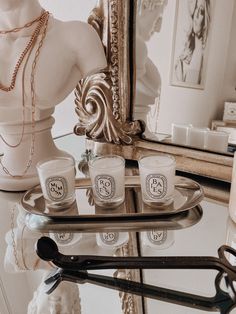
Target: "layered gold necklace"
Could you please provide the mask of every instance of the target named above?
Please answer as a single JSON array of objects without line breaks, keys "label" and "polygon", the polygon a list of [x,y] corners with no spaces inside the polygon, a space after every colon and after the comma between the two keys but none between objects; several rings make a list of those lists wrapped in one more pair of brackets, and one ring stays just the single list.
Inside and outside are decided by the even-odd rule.
[{"label": "layered gold necklace", "polygon": [[[4,172],[8,175],[15,178],[20,178],[25,175],[32,164],[35,146],[35,126],[36,122],[35,117],[36,104],[35,89],[35,77],[36,67],[37,63],[44,40],[46,36],[47,29],[49,17],[49,12],[43,10],[42,14],[34,20],[27,23],[23,26],[8,30],[0,30],[0,35],[6,35],[10,33],[14,33],[31,26],[35,23],[38,23],[26,46],[22,52],[20,56],[15,65],[11,79],[10,85],[5,85],[0,82],[0,90],[7,92],[12,91],[15,87],[18,72],[24,61],[25,60],[24,66],[22,72],[22,117],[22,129],[19,142],[15,144],[10,144],[0,135],[3,142],[8,146],[12,148],[18,147],[22,142],[24,136],[25,128],[25,73],[28,62],[33,50],[36,45],[37,41],[38,45],[33,59],[30,77],[31,106],[31,142],[28,161],[25,168],[21,174],[16,175],[11,173],[3,164],[0,159],[0,163]],[[39,35],[42,35],[40,40],[38,42]]]}]

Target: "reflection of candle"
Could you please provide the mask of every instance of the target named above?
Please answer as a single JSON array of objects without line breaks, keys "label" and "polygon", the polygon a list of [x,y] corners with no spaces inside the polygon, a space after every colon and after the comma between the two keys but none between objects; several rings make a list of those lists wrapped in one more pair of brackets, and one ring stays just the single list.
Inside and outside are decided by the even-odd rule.
[{"label": "reflection of candle", "polygon": [[236,222],[236,151],[234,154],[233,171],[232,171],[231,188],[230,193],[229,208],[229,213],[232,219]]},{"label": "reflection of candle", "polygon": [[104,247],[108,247],[115,248],[123,246],[124,244],[128,242],[129,238],[129,236],[128,232],[105,232],[101,233],[97,233],[96,236],[96,241],[98,246]]},{"label": "reflection of candle", "polygon": [[159,249],[165,249],[171,246],[174,242],[174,231],[172,230],[168,230],[166,229],[162,230],[156,229],[152,229],[154,230],[151,230],[144,232],[141,233],[142,245],[150,248]]},{"label": "reflection of candle", "polygon": [[228,146],[228,140],[229,136],[226,132],[214,131],[208,131],[206,134],[205,144],[205,148],[209,150],[217,151],[222,152],[227,152]]},{"label": "reflection of candle", "polygon": [[182,145],[186,145],[187,143],[188,132],[189,128],[193,125],[189,124],[172,124],[172,142],[176,144]]},{"label": "reflection of candle", "polygon": [[56,232],[54,233],[49,233],[50,237],[56,242],[59,247],[62,246],[64,246],[73,245],[77,243],[81,240],[82,236],[80,233],[64,232]]},{"label": "reflection of candle", "polygon": [[194,128],[190,128],[188,134],[188,145],[192,146],[193,147],[200,148],[204,149],[205,145],[205,135],[208,130],[208,128],[200,128],[192,127]]}]

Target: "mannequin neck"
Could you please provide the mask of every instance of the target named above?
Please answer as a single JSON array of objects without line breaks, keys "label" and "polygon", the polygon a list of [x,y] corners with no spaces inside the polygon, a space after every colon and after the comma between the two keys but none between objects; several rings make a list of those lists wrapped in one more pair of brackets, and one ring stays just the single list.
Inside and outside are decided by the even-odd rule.
[{"label": "mannequin neck", "polygon": [[[7,0],[0,0],[0,30],[7,30],[22,26],[38,17],[42,12],[42,8],[39,3],[38,0],[21,0],[17,1]],[[27,29],[26,29],[21,32],[27,31]]]}]

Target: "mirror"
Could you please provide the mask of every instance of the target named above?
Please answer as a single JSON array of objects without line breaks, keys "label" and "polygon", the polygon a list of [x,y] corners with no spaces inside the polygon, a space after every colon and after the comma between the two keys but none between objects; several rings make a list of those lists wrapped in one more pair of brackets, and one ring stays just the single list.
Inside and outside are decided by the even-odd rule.
[{"label": "mirror", "polygon": [[135,88],[133,68],[131,60],[133,61],[133,37],[134,13],[136,5],[135,1],[105,0],[98,0],[96,7],[93,10],[88,21],[96,30],[100,36],[105,49],[108,65],[107,69],[101,73],[91,76],[84,80],[80,81],[77,87],[76,98],[76,111],[79,117],[79,121],[74,130],[77,135],[86,134],[88,138],[118,144],[131,144],[133,141],[133,136],[142,132],[141,124],[137,121],[131,121],[133,98],[133,89]]},{"label": "mirror", "polygon": [[[177,170],[184,172],[196,174],[230,182],[231,178],[233,160],[232,156],[223,153],[199,150],[173,145],[167,141],[157,142],[154,136],[155,143],[148,141],[142,135],[144,129],[142,121],[148,121],[146,130],[150,130],[152,127],[148,120],[150,116],[158,127],[158,132],[170,133],[171,123],[191,123],[186,118],[195,117],[199,125],[194,122],[194,126],[206,127],[217,116],[218,106],[220,109],[220,93],[214,94],[223,79],[221,74],[221,81],[215,73],[215,62],[220,65],[218,70],[222,75],[225,63],[221,62],[220,53],[216,59],[208,57],[208,62],[204,89],[181,87],[169,85],[169,74],[176,5],[175,1],[165,1],[147,0],[143,1],[99,0],[90,17],[89,21],[99,33],[107,56],[108,66],[106,70],[79,83],[77,87],[76,98],[76,104],[79,121],[75,128],[76,135],[87,134],[87,148],[92,150],[96,154],[119,154],[128,159],[137,160],[142,156],[158,152],[172,155],[176,158]],[[152,72],[151,81],[161,81],[160,102],[160,109],[158,123],[156,123],[157,106],[150,106],[146,105],[136,106],[135,102],[136,92],[136,75],[141,75],[136,65],[136,38],[138,34],[138,20],[137,11],[140,7],[141,2],[148,8],[153,8],[152,13],[163,15],[163,21],[160,29],[160,18],[156,24],[156,28],[160,32],[152,34],[150,42],[143,41],[144,50],[140,50],[141,61],[143,52],[148,56],[150,68],[157,69]],[[225,40],[228,48],[234,2],[230,0],[232,10],[228,9],[230,18],[227,25],[228,37],[221,34],[216,41],[217,29],[209,33],[209,39],[210,43],[215,40],[216,49],[222,50],[227,53]],[[150,91],[151,96],[148,102],[151,104],[158,94],[158,87],[153,86]],[[166,105],[163,99],[164,95],[174,97],[175,114],[170,101]],[[225,11],[220,8],[217,1],[213,10],[215,17]],[[184,104],[180,91],[188,91]],[[205,94],[207,87],[212,94],[209,100]],[[154,23],[156,17],[151,15],[152,19],[145,18]],[[229,70],[228,75],[232,76],[230,71],[233,67],[228,64]],[[195,101],[191,101],[191,95],[196,96]],[[160,64],[154,64],[154,60],[160,60]],[[231,55],[233,60],[234,53],[232,47]],[[162,54],[162,59],[156,54]],[[152,47],[151,53],[147,48]],[[155,133],[149,132],[150,137]],[[155,9],[156,4],[160,10]],[[211,100],[211,106],[207,105]],[[174,120],[175,116],[180,120]],[[224,40],[221,45],[222,36]],[[229,101],[231,96],[228,93]],[[216,174],[216,165],[218,170]]]},{"label": "mirror", "polygon": [[[138,0],[136,23],[136,98],[134,108],[134,118],[144,120],[146,124],[144,139],[182,146],[189,146],[230,155],[235,149],[235,136],[231,133],[235,131],[236,123],[229,126],[221,122],[220,126],[216,120],[223,120],[224,102],[236,102],[235,84],[236,80],[235,65],[235,51],[236,47],[235,36],[236,11],[235,0],[225,2],[208,0],[187,0],[165,1],[154,0],[146,1]],[[228,135],[218,132],[219,130],[225,131],[232,134],[229,138],[229,147],[227,147]],[[206,131],[213,127],[217,132]]]},{"label": "mirror", "polygon": [[[77,97],[76,101],[77,109],[80,119],[80,124],[76,126],[75,130],[78,134],[86,132],[87,136],[93,139],[94,146],[96,141],[104,146],[105,152],[109,151],[109,142],[118,150],[123,150],[128,159],[137,159],[140,153],[144,154],[139,145],[144,143],[134,136],[141,134],[142,128],[140,122],[131,120],[133,89],[133,67],[129,67],[133,59],[132,40],[133,11],[136,2],[119,0],[99,1],[90,18],[90,21],[100,34],[105,47],[109,64],[106,71],[80,82],[77,88]],[[141,302],[124,293],[119,294],[110,290],[106,293],[98,288],[94,291],[94,286],[90,287],[82,285],[79,296],[77,290],[70,286],[62,286],[62,290],[66,290],[65,299],[60,291],[45,302],[45,294],[39,290],[33,295],[39,281],[43,280],[42,273],[25,271],[29,269],[35,270],[40,262],[32,253],[34,252],[35,239],[40,236],[37,232],[31,233],[26,227],[24,218],[17,220],[17,214],[13,205],[18,203],[22,193],[1,192],[2,209],[6,212],[2,215],[1,242],[1,248],[6,248],[5,234],[8,230],[8,243],[14,248],[8,252],[16,263],[18,258],[23,266],[22,273],[13,276],[2,271],[0,281],[0,305],[1,313],[6,314],[13,313],[17,314],[26,313],[29,300],[33,300],[30,313],[48,313],[63,312],[72,313],[71,308],[66,311],[60,310],[63,304],[74,307],[73,312],[81,312],[80,305],[82,306],[82,313],[133,313],[138,314]],[[212,255],[216,252],[216,248],[225,240],[225,230],[222,226],[227,217],[227,206],[221,211],[213,204],[208,203],[211,209],[221,212],[219,217],[220,229],[215,223],[216,231],[212,233],[212,239],[218,242],[206,242]],[[84,242],[80,241],[81,247],[67,245],[67,249],[74,253],[74,248],[79,249],[79,254],[83,253],[103,254],[100,249],[95,250],[96,240],[95,236],[86,236]],[[62,149],[66,148],[75,154],[80,154],[79,150],[83,146],[83,142],[79,142],[77,137],[74,141],[64,142],[64,138],[60,137],[56,141]],[[125,247],[117,253],[122,256],[137,255],[138,247]],[[120,277],[132,278],[139,280],[130,270],[126,273],[120,272]],[[74,0],[79,6],[77,11],[73,5],[73,12],[82,12],[79,5],[86,5],[83,1]],[[151,313],[156,311],[156,304],[152,310],[146,310],[142,303],[140,313],[147,312]],[[176,238],[180,249],[184,247],[181,237]],[[15,243],[14,236],[18,235],[21,241]],[[2,267],[5,250],[1,249]],[[206,234],[209,235],[208,221],[206,221]],[[192,238],[185,234],[182,239],[191,239],[192,245]],[[150,147],[145,146],[144,150],[150,153]],[[197,238],[196,242],[200,244],[205,243]],[[16,250],[16,245],[20,245],[19,254]],[[101,298],[108,301],[101,303]],[[116,144],[134,144],[132,145],[118,145]],[[85,2],[91,4],[93,0]],[[199,234],[204,235],[202,229]],[[39,308],[36,310],[37,300]],[[20,225],[19,229],[13,230]],[[195,255],[196,251],[190,253]],[[220,240],[216,235],[220,235]],[[192,247],[197,250],[197,246]],[[81,304],[77,301],[81,300]]]}]

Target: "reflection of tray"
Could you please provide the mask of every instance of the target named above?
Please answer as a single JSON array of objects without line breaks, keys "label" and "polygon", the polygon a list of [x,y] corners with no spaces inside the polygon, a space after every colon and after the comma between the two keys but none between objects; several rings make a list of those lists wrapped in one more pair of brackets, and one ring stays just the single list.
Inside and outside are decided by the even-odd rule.
[{"label": "reflection of tray", "polygon": [[[115,209],[103,208],[96,206],[92,206],[85,204],[87,199],[86,192],[91,191],[91,182],[89,178],[76,179],[77,197],[77,204],[68,210],[60,213],[55,214],[47,213],[44,200],[40,186],[37,186],[26,192],[22,199],[22,204],[25,210],[30,214],[27,218],[27,223],[30,228],[45,232],[50,231],[64,231],[68,230],[88,232],[99,230],[112,230],[116,229],[123,230],[137,230],[155,228],[180,229],[190,226],[199,221],[202,215],[201,206],[197,206],[203,197],[203,191],[199,184],[192,180],[182,177],[176,177],[174,203],[165,208],[159,209],[151,208],[143,204],[140,206],[137,205],[136,212],[129,200],[133,198],[134,190],[140,199],[140,182],[138,176],[126,177],[125,183],[126,189],[126,202],[121,206]],[[83,200],[80,204],[81,198]]]}]

